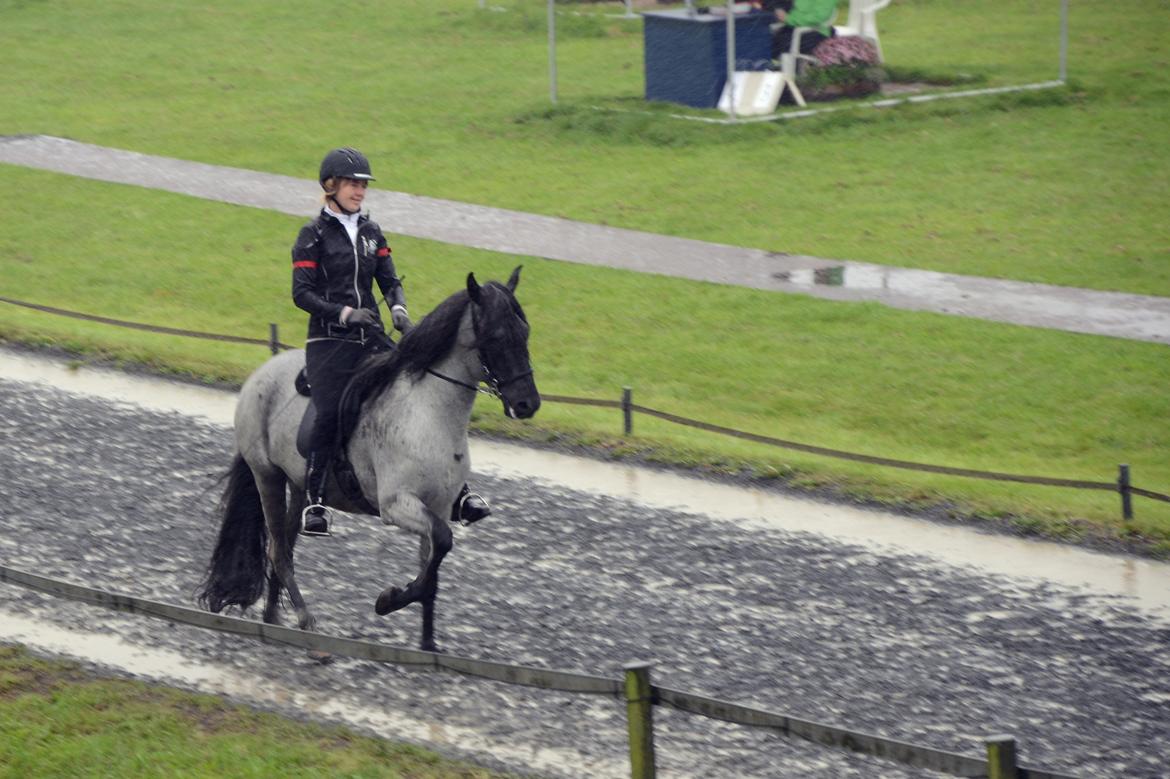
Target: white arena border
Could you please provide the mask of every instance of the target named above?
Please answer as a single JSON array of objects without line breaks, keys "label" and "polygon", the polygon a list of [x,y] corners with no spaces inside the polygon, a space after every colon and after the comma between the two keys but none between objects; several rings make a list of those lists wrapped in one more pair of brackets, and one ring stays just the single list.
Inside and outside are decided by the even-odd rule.
[{"label": "white arena border", "polygon": [[883,99],[855,104],[774,113],[761,116],[722,118],[673,113],[664,113],[597,106],[590,106],[593,110],[661,117],[712,124],[731,125],[798,119],[832,113],[870,108],[888,108],[900,105],[931,102],[941,100],[976,97],[1049,89],[1067,86],[1064,80],[1055,80],[1028,84],[934,93]]}]

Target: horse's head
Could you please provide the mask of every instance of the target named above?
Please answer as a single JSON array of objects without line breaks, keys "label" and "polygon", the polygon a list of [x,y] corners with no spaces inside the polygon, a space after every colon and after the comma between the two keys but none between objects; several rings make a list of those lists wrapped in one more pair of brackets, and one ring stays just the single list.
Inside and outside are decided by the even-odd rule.
[{"label": "horse's head", "polygon": [[512,418],[526,419],[532,417],[540,407],[541,401],[534,379],[528,351],[529,325],[522,309],[513,293],[518,284],[521,267],[519,265],[512,273],[506,285],[491,281],[481,286],[470,272],[467,279],[467,289],[472,305],[472,318],[476,341],[485,376],[484,380],[502,402],[506,415]]}]

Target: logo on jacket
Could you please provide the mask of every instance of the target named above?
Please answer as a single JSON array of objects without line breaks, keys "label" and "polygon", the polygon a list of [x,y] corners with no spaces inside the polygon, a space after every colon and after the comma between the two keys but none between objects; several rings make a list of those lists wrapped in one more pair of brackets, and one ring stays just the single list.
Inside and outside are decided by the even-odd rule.
[{"label": "logo on jacket", "polygon": [[364,237],[361,238],[363,255],[368,256],[377,253],[377,244],[376,240]]}]

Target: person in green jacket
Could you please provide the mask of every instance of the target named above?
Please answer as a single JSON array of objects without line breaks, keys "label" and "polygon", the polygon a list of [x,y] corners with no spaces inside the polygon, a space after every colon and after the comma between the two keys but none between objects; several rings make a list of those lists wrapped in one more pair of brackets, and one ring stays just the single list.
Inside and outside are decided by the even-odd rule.
[{"label": "person in green jacket", "polygon": [[779,59],[782,54],[790,51],[794,30],[799,27],[816,28],[803,32],[800,42],[800,52],[806,54],[811,53],[819,43],[834,34],[831,23],[835,16],[837,8],[837,0],[755,0],[755,4],[762,10],[773,12],[776,18],[782,25],[773,32],[772,45],[772,59]]}]

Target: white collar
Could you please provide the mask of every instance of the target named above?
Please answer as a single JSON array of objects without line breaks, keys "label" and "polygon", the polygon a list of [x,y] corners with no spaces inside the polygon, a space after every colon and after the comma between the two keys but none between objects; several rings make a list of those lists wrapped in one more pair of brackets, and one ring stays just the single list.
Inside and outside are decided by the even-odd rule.
[{"label": "white collar", "polygon": [[338,213],[326,205],[323,210],[329,215],[337,219],[343,227],[351,242],[355,247],[357,244],[357,235],[359,227],[359,222],[360,212],[356,212],[352,214],[346,214]]},{"label": "white collar", "polygon": [[361,213],[360,211],[350,214],[346,214],[335,211],[328,205],[323,206],[325,212],[342,222],[342,224],[356,226]]}]

